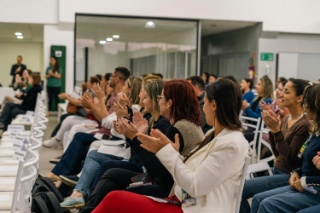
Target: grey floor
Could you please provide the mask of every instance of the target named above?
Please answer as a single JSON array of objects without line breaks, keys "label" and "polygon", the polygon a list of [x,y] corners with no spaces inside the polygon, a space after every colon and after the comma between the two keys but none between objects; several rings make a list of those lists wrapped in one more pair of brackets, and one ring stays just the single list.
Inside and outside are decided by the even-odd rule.
[{"label": "grey floor", "polygon": [[[39,174],[45,176],[51,171],[54,166],[54,164],[49,163],[49,160],[56,157],[60,156],[63,152],[62,146],[60,146],[57,148],[46,148],[42,146],[40,150],[39,169]],[[51,139],[50,138],[50,136],[52,132],[58,123],[58,120],[56,115],[55,115],[48,117],[49,121],[49,122],[46,123],[47,128],[44,132],[45,134],[43,140]],[[79,211],[75,209],[74,209],[70,211],[72,212],[70,213],[76,213]]]},{"label": "grey floor", "polygon": [[[46,148],[42,146],[40,150],[39,170],[39,173],[44,176],[45,176],[51,171],[54,166],[54,164],[49,163],[49,160],[58,156],[62,154],[62,148],[61,146],[57,148]],[[58,120],[56,115],[48,117],[49,121],[49,122],[46,123],[47,128],[44,132],[45,134],[43,140],[51,139],[50,138],[50,136],[53,130],[58,123]]]}]

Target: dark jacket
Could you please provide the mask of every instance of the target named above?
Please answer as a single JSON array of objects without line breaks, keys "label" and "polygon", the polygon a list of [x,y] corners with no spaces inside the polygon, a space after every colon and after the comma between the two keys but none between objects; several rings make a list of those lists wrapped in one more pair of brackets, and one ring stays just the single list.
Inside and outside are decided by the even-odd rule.
[{"label": "dark jacket", "polygon": [[37,85],[36,85],[32,87],[25,95],[21,97],[23,101],[19,108],[26,111],[34,111],[35,109],[38,93],[40,93],[42,90],[41,86]]}]

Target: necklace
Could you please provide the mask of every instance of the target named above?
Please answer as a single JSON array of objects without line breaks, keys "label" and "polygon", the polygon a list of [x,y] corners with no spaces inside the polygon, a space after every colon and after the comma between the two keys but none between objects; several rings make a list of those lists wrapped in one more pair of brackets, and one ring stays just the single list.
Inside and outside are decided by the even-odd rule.
[{"label": "necklace", "polygon": [[297,121],[301,119],[304,115],[304,113],[301,113],[303,114],[296,119],[292,119],[292,115],[290,115],[289,119]]}]

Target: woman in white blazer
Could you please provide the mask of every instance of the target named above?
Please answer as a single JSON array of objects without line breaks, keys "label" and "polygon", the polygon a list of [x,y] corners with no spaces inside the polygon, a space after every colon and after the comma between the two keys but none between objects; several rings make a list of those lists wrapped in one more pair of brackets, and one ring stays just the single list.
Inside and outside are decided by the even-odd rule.
[{"label": "woman in white blazer", "polygon": [[158,130],[153,130],[151,136],[139,134],[138,138],[142,143],[142,147],[154,153],[174,178],[175,184],[167,200],[147,197],[128,192],[120,191],[109,193],[93,212],[96,213],[102,212],[106,213],[113,212],[122,213],[126,212],[135,213],[182,213],[234,213],[235,211],[238,194],[242,170],[248,150],[248,143],[245,139],[241,130],[241,123],[239,119],[239,114],[242,103],[241,92],[237,84],[227,79],[221,79],[216,82],[206,87],[206,96],[204,102],[204,110],[208,124],[214,126],[214,130],[207,133],[205,137],[195,150],[192,151],[186,159],[182,158],[178,151],[179,143],[177,136],[174,144]]}]

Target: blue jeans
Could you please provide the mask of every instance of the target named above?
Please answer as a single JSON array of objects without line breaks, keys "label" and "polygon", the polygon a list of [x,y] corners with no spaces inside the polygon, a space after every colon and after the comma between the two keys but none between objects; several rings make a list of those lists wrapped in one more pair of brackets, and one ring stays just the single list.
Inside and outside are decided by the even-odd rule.
[{"label": "blue jeans", "polygon": [[320,211],[320,203],[319,205],[313,206],[302,210],[297,212],[298,213],[319,213]]},{"label": "blue jeans", "polygon": [[240,213],[249,213],[250,211],[250,206],[247,200],[249,198],[251,198],[256,194],[284,186],[286,186],[290,177],[290,174],[285,173],[275,168],[273,168],[273,176],[264,176],[245,181],[244,187],[242,195],[242,199],[240,209]]},{"label": "blue jeans", "polygon": [[81,170],[82,169],[81,164],[82,160],[84,160],[87,153],[89,149],[90,145],[93,141],[97,140],[94,136],[93,134],[83,133],[76,133],[72,141],[66,151],[63,155],[59,163],[57,163],[55,167],[52,169],[52,173],[53,173],[58,176],[61,175],[73,175],[78,174]]},{"label": "blue jeans", "polygon": [[92,187],[93,182],[99,170],[102,163],[107,160],[122,160],[122,158],[106,154],[98,153],[97,150],[94,150],[88,153],[84,163],[81,175],[79,180],[75,188],[75,189],[83,194],[87,195],[89,196],[93,190]]},{"label": "blue jeans", "polygon": [[266,213],[273,212],[282,213],[295,212],[315,205],[320,204],[320,194],[313,194],[309,192],[305,191],[303,192],[299,192],[293,189],[289,186],[282,187],[258,194],[253,197],[251,213]]}]

